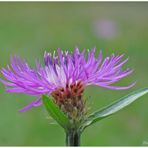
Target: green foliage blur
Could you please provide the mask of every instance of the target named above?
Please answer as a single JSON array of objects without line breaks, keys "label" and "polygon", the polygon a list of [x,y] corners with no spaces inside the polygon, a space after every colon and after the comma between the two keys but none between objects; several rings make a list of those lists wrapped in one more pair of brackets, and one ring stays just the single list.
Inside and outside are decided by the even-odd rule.
[{"label": "green foliage blur", "polygon": [[[51,52],[55,50],[59,47],[63,50],[67,50],[72,51],[75,47],[79,47],[81,50],[96,47],[98,55],[100,49],[103,49],[103,56],[108,56],[112,53],[119,54],[125,53],[125,57],[131,57],[125,67],[129,67],[134,69],[134,73],[132,75],[116,84],[117,85],[127,85],[136,80],[137,82],[136,86],[128,90],[120,91],[110,90],[94,86],[86,88],[85,97],[88,98],[88,105],[90,108],[90,112],[94,111],[129,93],[134,90],[148,86],[148,3],[146,2],[41,2],[0,2],[0,69],[10,63],[10,55],[16,54],[25,59],[33,67],[35,67],[35,60],[37,59],[43,62],[43,55],[45,50]],[[65,146],[65,137],[63,129],[52,120],[48,115],[44,107],[44,106],[32,109],[24,113],[20,113],[17,111],[26,105],[35,98],[24,94],[14,94],[5,92],[5,88],[4,85],[0,84],[0,146]],[[148,95],[146,95],[125,109],[115,115],[101,121],[86,129],[82,135],[81,144],[83,146],[141,146],[148,145]],[[98,29],[100,20],[109,20],[110,24],[113,24],[113,35],[112,33],[107,37],[102,36]]]}]

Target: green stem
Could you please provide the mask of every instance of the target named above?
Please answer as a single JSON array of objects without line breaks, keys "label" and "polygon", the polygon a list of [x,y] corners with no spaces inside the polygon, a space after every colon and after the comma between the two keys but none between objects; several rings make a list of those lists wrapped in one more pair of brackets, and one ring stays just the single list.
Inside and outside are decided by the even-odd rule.
[{"label": "green stem", "polygon": [[79,131],[71,130],[67,132],[66,133],[66,145],[69,146],[80,146],[80,132]]}]

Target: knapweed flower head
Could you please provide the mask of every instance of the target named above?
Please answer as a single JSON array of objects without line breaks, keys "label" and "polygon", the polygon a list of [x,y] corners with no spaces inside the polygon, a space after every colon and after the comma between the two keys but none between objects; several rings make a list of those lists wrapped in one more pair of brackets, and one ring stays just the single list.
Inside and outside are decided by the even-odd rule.
[{"label": "knapweed flower head", "polygon": [[115,56],[113,53],[110,57],[106,57],[103,61],[102,51],[101,50],[98,56],[99,57],[95,57],[95,48],[89,51],[83,50],[81,53],[77,47],[73,53],[66,51],[61,51],[59,48],[56,53],[55,51],[52,53],[45,52],[44,57],[44,65],[43,65],[36,61],[36,68],[32,69],[25,60],[21,60],[18,56],[11,57],[11,61],[10,65],[0,71],[5,78],[5,80],[0,79],[0,80],[6,87],[6,92],[21,93],[32,95],[37,97],[37,99],[19,111],[23,112],[33,107],[42,105],[42,101],[41,98],[43,94],[51,95],[54,99],[56,103],[64,112],[68,114],[70,118],[78,117],[85,113],[85,102],[82,98],[85,87],[90,86],[88,85],[93,85],[110,89],[115,90],[124,90],[131,87],[136,83],[132,83],[127,86],[113,86],[114,83],[131,74],[133,70],[127,69],[123,71],[123,66],[129,59],[122,60],[124,55],[119,55]]}]

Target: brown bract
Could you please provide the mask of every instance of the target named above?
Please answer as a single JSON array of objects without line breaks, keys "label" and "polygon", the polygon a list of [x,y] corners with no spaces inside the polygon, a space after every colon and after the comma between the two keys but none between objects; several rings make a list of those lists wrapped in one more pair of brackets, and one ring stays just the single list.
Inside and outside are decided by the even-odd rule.
[{"label": "brown bract", "polygon": [[56,103],[61,109],[63,111],[68,115],[68,117],[74,121],[76,121],[80,120],[85,113],[85,103],[82,97],[83,97],[84,87],[84,85],[82,81],[78,81],[78,82],[73,83],[69,85],[67,84],[65,88],[60,88],[56,90],[51,94],[53,97]]}]

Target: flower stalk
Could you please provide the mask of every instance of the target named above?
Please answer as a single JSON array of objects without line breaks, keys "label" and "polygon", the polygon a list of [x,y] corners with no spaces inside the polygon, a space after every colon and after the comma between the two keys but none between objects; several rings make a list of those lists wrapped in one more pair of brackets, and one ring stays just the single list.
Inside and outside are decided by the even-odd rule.
[{"label": "flower stalk", "polygon": [[75,130],[70,130],[66,132],[66,146],[80,146],[80,139],[81,133],[79,131]]}]

